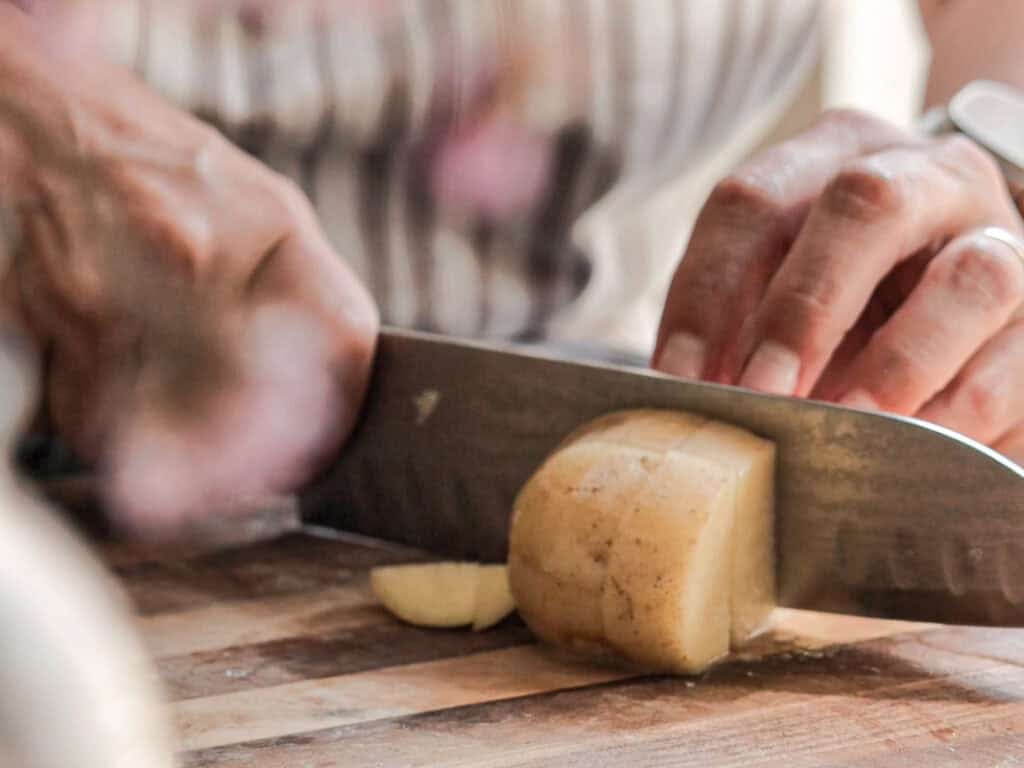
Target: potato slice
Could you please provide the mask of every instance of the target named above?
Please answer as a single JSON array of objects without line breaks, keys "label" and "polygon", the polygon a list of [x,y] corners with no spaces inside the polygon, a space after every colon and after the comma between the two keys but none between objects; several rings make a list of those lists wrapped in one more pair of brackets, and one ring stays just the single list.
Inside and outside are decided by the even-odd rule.
[{"label": "potato slice", "polygon": [[620,531],[611,549],[603,606],[604,629],[607,641],[624,655],[648,668],[683,673],[698,672],[728,654],[730,642],[730,593],[733,553],[731,536],[735,510],[735,473],[696,456],[670,452],[623,515]]},{"label": "potato slice", "polygon": [[586,424],[567,439],[566,444],[602,443],[635,448],[662,454],[673,449],[688,439],[699,429],[708,423],[708,419],[691,413],[649,409],[640,409],[611,413]]},{"label": "potato slice", "polygon": [[453,627],[469,625],[475,621],[479,564],[466,562],[442,562],[438,563],[413,564],[377,567],[371,570],[371,586],[376,596],[391,613],[410,624],[428,627]]},{"label": "potato slice", "polygon": [[775,603],[774,493],[775,447],[773,443],[736,427],[718,422],[709,422],[679,446],[678,450],[708,459],[734,471],[737,477],[736,510],[733,537],[733,568],[731,590],[731,644],[734,649],[741,647],[765,627]]},{"label": "potato slice", "polygon": [[478,569],[478,577],[475,602],[473,626],[474,631],[482,631],[500,622],[515,609],[515,602],[510,589],[507,566],[503,564],[496,565],[480,565]]}]

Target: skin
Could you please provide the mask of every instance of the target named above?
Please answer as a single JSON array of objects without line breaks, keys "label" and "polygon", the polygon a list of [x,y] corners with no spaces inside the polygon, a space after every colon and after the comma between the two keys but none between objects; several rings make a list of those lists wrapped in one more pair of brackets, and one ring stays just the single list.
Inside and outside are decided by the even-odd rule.
[{"label": "skin", "polygon": [[328,244],[306,199],[292,184],[242,153],[200,122],[169,106],[125,71],[62,48],[19,11],[0,2],[0,82],[16,84],[0,96],[0,187],[4,209],[14,212],[21,236],[16,248],[7,248],[1,317],[6,331],[30,340],[45,362],[41,418],[98,467],[104,494],[115,516],[130,528],[153,535],[170,534],[198,515],[244,512],[305,482],[342,442],[353,426],[368,378],[377,330],[377,312],[368,294]]},{"label": "skin", "polygon": [[[1024,224],[993,158],[965,137],[924,139],[861,113],[841,111],[826,114],[810,130],[751,159],[718,184],[703,208],[669,290],[652,362],[656,368],[686,378],[701,378],[787,396],[814,397],[856,407],[917,416],[960,431],[1024,461],[1024,387],[1013,386],[1024,374]],[[1024,5],[1002,1],[1000,12],[970,15],[965,1],[921,3],[935,59],[927,99],[939,103],[969,80],[984,76],[1022,86],[1016,41],[1005,29],[1024,30]],[[983,20],[999,18],[998,30]]]}]

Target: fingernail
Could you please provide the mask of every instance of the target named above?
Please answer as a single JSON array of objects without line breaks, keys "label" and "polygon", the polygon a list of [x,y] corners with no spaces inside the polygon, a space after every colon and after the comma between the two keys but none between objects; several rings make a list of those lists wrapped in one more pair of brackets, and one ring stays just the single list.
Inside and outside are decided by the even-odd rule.
[{"label": "fingernail", "polygon": [[666,343],[657,367],[664,372],[681,378],[694,379],[699,379],[703,371],[705,359],[705,344],[703,340],[689,333],[679,332],[670,337]]},{"label": "fingernail", "polygon": [[790,396],[795,395],[800,372],[800,359],[793,351],[774,341],[763,341],[750,359],[739,382],[739,386],[771,394]]},{"label": "fingernail", "polygon": [[841,405],[850,408],[861,410],[879,410],[878,402],[866,391],[862,389],[855,389],[843,396],[838,402]]}]

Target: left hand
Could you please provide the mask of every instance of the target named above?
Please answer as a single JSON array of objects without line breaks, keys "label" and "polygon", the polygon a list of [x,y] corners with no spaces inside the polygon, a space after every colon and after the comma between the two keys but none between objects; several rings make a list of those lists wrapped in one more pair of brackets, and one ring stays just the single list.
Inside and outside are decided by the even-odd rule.
[{"label": "left hand", "polygon": [[702,378],[788,396],[811,397],[927,419],[989,444],[1018,461],[1024,461],[1024,385],[1024,295],[1024,225],[994,159],[965,137],[921,138],[858,112],[830,112],[804,134],[767,150],[720,182],[705,205],[669,291],[653,359],[654,367],[686,378]]}]

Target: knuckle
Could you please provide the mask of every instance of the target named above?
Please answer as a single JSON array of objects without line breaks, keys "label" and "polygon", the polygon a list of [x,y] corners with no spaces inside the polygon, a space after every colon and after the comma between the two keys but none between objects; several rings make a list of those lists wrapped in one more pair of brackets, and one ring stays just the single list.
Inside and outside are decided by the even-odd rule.
[{"label": "knuckle", "polygon": [[307,215],[311,208],[309,201],[299,184],[289,177],[279,174],[275,174],[273,184],[273,194],[285,213],[292,215]]},{"label": "knuckle", "polygon": [[944,160],[947,167],[960,177],[977,178],[983,180],[991,185],[1003,186],[1002,174],[994,157],[971,139],[961,134],[939,138],[939,154]]},{"label": "knuckle", "polygon": [[833,309],[830,302],[819,292],[804,286],[793,286],[766,302],[762,316],[767,335],[779,339],[802,355],[817,356],[824,349],[824,339],[828,336],[833,324]]},{"label": "knuckle", "polygon": [[724,178],[716,184],[709,198],[708,207],[723,212],[727,215],[740,219],[752,217],[759,218],[772,215],[782,210],[784,205],[777,190],[757,173],[752,170],[737,170]]},{"label": "knuckle", "polygon": [[904,190],[898,179],[869,161],[859,160],[841,169],[826,188],[823,194],[823,203],[828,211],[843,218],[861,222],[872,222],[898,214],[905,207]]},{"label": "knuckle", "polygon": [[172,273],[189,281],[195,280],[205,273],[214,260],[214,239],[208,221],[202,217],[183,217],[177,221],[165,216],[149,218],[144,224],[145,230],[144,241],[147,246],[155,246],[154,251],[160,255],[162,267],[169,269]]},{"label": "knuckle", "polygon": [[907,343],[903,343],[891,336],[883,340],[878,351],[878,370],[883,378],[878,388],[879,392],[878,401],[884,407],[897,410],[903,409],[906,403],[925,398],[928,394],[930,377],[927,361],[931,356],[926,348],[916,345],[912,347]]},{"label": "knuckle", "polygon": [[965,242],[952,247],[946,256],[937,263],[938,278],[947,282],[956,293],[974,303],[995,307],[1016,307],[1024,297],[1024,271],[1018,257],[1004,244],[991,241],[982,235],[976,235]]},{"label": "knuckle", "polygon": [[978,377],[962,384],[954,400],[954,407],[962,411],[966,421],[970,422],[974,431],[980,433],[989,433],[999,429],[1005,422],[1007,401],[1002,388],[998,383],[983,377]]},{"label": "knuckle", "polygon": [[821,115],[820,122],[824,124],[861,129],[873,129],[882,124],[878,118],[863,110],[839,107],[825,110]]},{"label": "knuckle", "polygon": [[857,145],[866,146],[906,145],[919,143],[915,138],[899,127],[866,111],[848,108],[834,108],[824,112],[813,130],[823,131],[826,135],[842,138],[845,142],[854,141]]}]

